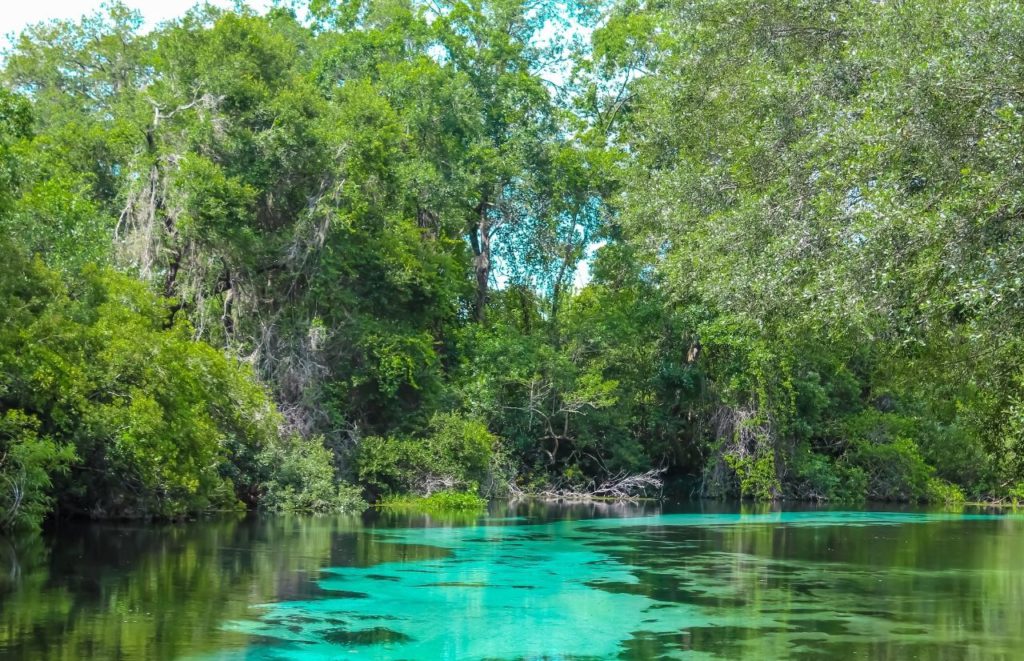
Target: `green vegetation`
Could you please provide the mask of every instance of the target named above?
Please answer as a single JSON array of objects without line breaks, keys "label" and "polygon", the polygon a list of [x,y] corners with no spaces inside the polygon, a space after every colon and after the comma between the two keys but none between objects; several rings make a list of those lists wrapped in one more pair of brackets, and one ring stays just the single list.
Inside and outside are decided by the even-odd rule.
[{"label": "green vegetation", "polygon": [[496,479],[491,469],[495,460],[497,439],[482,422],[451,414],[437,414],[430,421],[425,438],[368,437],[362,440],[356,460],[359,470],[359,481],[374,491],[385,494],[432,493],[439,490],[468,489],[474,492],[487,485],[494,485]]},{"label": "green vegetation", "polygon": [[168,326],[166,302],[137,281],[108,270],[86,267],[65,281],[38,259],[24,259],[12,248],[0,277],[0,360],[5,367],[0,385],[5,409],[0,434],[3,443],[4,513],[7,523],[35,524],[53,503],[49,492],[57,493],[56,505],[61,511],[99,516],[175,516],[210,508],[232,508],[243,502],[254,503],[264,488],[272,506],[322,509],[323,490],[338,492],[326,449],[279,433],[281,420],[249,369],[207,344],[193,341],[191,325],[181,319]]},{"label": "green vegetation", "polygon": [[202,7],[147,32],[139,15],[116,3],[101,15],[31,26],[13,41],[0,68],[0,300],[0,526],[37,525],[46,514],[173,517],[240,505],[319,511],[359,508],[363,500],[457,490],[491,497],[511,491],[580,490],[657,468],[695,496],[847,501],[1020,499],[1024,482],[1024,284],[1023,68],[1024,16],[1002,5],[975,2],[778,0],[751,5],[733,0],[583,2],[347,0],[257,12]]},{"label": "green vegetation", "polygon": [[453,512],[481,512],[485,509],[487,501],[475,493],[471,492],[447,491],[439,491],[426,496],[395,496],[383,498],[379,503],[379,507],[392,510],[405,510],[446,513]]}]

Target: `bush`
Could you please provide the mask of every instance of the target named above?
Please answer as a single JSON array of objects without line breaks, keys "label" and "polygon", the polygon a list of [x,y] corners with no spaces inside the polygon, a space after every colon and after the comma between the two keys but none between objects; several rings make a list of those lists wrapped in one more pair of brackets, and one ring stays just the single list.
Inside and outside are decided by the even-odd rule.
[{"label": "bush", "polygon": [[483,510],[486,506],[487,501],[475,493],[467,492],[449,491],[438,491],[426,497],[408,496],[392,496],[385,498],[379,503],[380,507],[391,509],[407,509],[423,511],[429,513],[452,512],[471,512]]},{"label": "bush", "polygon": [[65,472],[69,463],[76,459],[72,447],[58,445],[48,438],[40,438],[37,434],[39,422],[34,418],[16,409],[4,413],[0,419],[0,530],[25,527],[36,528],[51,508],[53,499],[50,493],[53,474]]},{"label": "bush", "polygon": [[1013,487],[1009,489],[1008,494],[1012,504],[1014,507],[1018,507],[1022,501],[1024,503],[1024,482],[1019,482]]},{"label": "bush", "polygon": [[741,456],[734,454],[727,454],[723,457],[726,463],[735,474],[739,483],[739,490],[741,498],[750,498],[761,501],[775,500],[781,492],[781,486],[776,472],[774,455],[766,454]]},{"label": "bush", "polygon": [[350,512],[361,511],[367,507],[362,497],[360,487],[336,480],[330,451],[324,447],[322,438],[318,437],[307,440],[294,436],[267,448],[261,455],[261,462],[269,478],[265,484],[261,504],[270,510],[318,512]]},{"label": "bush", "polygon": [[861,468],[867,477],[867,496],[874,500],[908,501],[929,500],[931,494],[929,488],[932,479],[933,469],[926,464],[914,442],[901,437],[889,442],[859,441],[849,455],[853,464]]},{"label": "bush", "polygon": [[942,503],[948,505],[955,505],[964,503],[966,499],[964,492],[959,486],[938,478],[931,478],[928,483],[927,492],[927,498],[929,502]]},{"label": "bush", "polygon": [[248,367],[193,338],[193,330],[185,322],[170,323],[169,303],[150,292],[144,284],[108,270],[88,267],[72,278],[56,272],[8,247],[5,268],[0,270],[0,408],[5,414],[3,474],[8,485],[19,479],[26,485],[17,507],[26,521],[37,521],[53,503],[44,493],[52,480],[57,505],[68,512],[100,516],[180,516],[206,509],[237,506],[254,457],[278,436],[278,417],[268,396]]},{"label": "bush", "polygon": [[429,495],[437,491],[458,488],[478,489],[488,478],[497,443],[497,439],[482,422],[456,413],[436,414],[431,420],[425,438],[369,437],[363,440],[358,452],[358,472],[361,481],[382,494],[407,493]]},{"label": "bush", "polygon": [[851,465],[842,459],[837,460],[808,450],[794,464],[794,477],[790,496],[800,499],[817,500],[848,503],[855,503],[864,501],[867,489],[867,477],[860,467]]},{"label": "bush", "polygon": [[921,436],[924,432],[918,419],[912,416],[868,410],[845,419],[839,428],[839,434],[847,440],[847,449],[841,460],[850,466],[860,469],[866,479],[865,497],[875,500],[900,501],[930,501],[939,494],[931,489],[939,482],[934,480],[935,470],[926,461],[915,439]]}]

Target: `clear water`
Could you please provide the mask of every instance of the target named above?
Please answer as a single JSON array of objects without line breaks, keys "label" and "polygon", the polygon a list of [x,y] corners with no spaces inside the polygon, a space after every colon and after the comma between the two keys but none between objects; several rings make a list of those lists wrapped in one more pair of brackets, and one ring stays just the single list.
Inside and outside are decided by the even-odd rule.
[{"label": "clear water", "polygon": [[45,536],[0,541],[0,657],[35,659],[620,659],[725,658],[1024,659],[1024,516],[978,512],[902,511],[771,511],[763,509],[661,512],[657,508],[498,506],[486,517],[249,517],[166,526],[78,525],[47,532]]}]

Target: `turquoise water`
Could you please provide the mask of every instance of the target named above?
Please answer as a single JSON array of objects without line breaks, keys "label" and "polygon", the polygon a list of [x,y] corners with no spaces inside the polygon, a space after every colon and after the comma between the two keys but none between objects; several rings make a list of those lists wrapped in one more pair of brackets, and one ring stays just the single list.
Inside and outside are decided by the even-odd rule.
[{"label": "turquoise water", "polygon": [[[368,517],[364,519],[281,517],[191,524],[164,529],[162,545],[160,530],[132,528],[117,566],[65,532],[52,535],[45,543],[69,542],[80,553],[78,565],[52,562],[61,552],[51,545],[48,574],[33,584],[30,570],[0,593],[0,657],[37,658],[344,659],[626,659],[775,658],[1024,659],[1024,516],[914,511],[738,511],[661,513],[654,509],[498,507],[488,517],[448,520],[422,516]],[[90,540],[126,534],[125,528],[91,526],[73,532]]]}]

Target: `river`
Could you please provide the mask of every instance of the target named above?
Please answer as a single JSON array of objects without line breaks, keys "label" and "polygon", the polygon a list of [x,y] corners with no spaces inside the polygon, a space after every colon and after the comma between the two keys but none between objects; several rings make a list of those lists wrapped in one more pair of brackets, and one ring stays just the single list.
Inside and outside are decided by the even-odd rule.
[{"label": "river", "polygon": [[63,523],[39,534],[0,539],[0,659],[301,659],[692,659],[712,658],[1020,659],[1024,649],[1024,515],[883,507],[854,511],[713,505],[554,505],[493,503],[487,516],[368,513],[362,516],[229,516],[174,525]]}]

